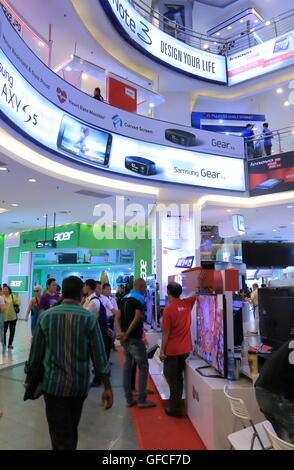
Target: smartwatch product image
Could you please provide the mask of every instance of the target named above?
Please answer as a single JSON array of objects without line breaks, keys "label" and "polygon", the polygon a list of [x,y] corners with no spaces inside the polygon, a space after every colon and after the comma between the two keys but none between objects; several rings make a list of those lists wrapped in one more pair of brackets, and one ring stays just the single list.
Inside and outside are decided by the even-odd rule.
[{"label": "smartwatch product image", "polygon": [[148,159],[140,157],[134,156],[127,156],[125,159],[125,168],[136,173],[147,176],[155,175],[156,173],[156,166],[154,162]]},{"label": "smartwatch product image", "polygon": [[188,147],[196,146],[196,136],[193,134],[189,132],[177,129],[166,129],[165,132],[165,139],[174,143],[180,145]]}]

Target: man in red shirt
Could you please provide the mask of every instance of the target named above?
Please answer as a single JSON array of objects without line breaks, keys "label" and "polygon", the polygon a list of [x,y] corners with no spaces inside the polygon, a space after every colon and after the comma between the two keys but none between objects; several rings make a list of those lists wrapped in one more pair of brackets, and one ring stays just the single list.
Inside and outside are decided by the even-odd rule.
[{"label": "man in red shirt", "polygon": [[184,299],[180,299],[182,292],[182,288],[180,284],[173,282],[167,285],[167,290],[169,305],[164,309],[163,313],[162,328],[163,332],[161,349],[160,354],[160,358],[164,363],[164,374],[170,388],[170,407],[165,410],[166,414],[177,418],[182,418],[181,404],[183,389],[183,373],[185,366],[185,361],[192,349],[192,342],[190,330],[191,324],[191,312],[196,299],[196,295]]}]

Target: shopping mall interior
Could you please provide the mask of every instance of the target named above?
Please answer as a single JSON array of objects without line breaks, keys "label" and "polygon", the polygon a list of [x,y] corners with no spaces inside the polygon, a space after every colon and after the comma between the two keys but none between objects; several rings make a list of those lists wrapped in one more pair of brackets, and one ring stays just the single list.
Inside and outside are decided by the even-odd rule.
[{"label": "shopping mall interior", "polygon": [[[294,398],[293,394],[294,360],[289,357],[294,329],[294,9],[287,0],[130,0],[0,0],[0,284],[0,386],[0,451],[74,449],[119,452],[149,451],[254,450],[294,450]],[[113,306],[112,349],[108,358],[113,398],[111,409],[101,407],[104,379],[96,386],[95,361],[87,357],[88,390],[78,428],[78,442],[72,447],[58,447],[49,419],[49,397],[68,399],[76,395],[45,391],[47,367],[76,371],[79,365],[68,365],[76,355],[58,329],[56,334],[66,357],[64,365],[55,355],[48,359],[50,347],[42,328],[50,312],[39,311],[33,327],[33,307],[39,285],[50,296],[50,278],[62,289],[64,279],[73,276],[110,285]],[[144,339],[143,353],[148,359],[147,398],[141,399],[143,373],[137,359],[136,385],[140,399],[129,401],[126,390],[127,340],[118,328],[123,314],[116,302],[118,290],[139,302],[135,279],[147,282],[140,320]],[[34,350],[40,342],[42,337],[44,376],[39,380],[44,397],[24,400]],[[172,380],[167,372],[169,359],[185,358],[176,380],[180,383],[181,409],[172,409]],[[181,300],[195,296],[188,307],[176,309],[180,299],[169,290],[181,284]],[[184,336],[180,331],[181,311],[188,309]],[[175,345],[172,353],[166,353],[172,337]],[[57,309],[66,308],[61,295]],[[182,341],[192,345],[183,350]]]}]

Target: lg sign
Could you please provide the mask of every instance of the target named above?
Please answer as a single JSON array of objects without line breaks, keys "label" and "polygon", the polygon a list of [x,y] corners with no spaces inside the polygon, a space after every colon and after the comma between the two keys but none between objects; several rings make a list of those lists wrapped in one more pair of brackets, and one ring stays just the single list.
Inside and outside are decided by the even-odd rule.
[{"label": "lg sign", "polygon": [[72,235],[74,232],[75,231],[71,231],[67,232],[59,233],[55,234],[54,239],[57,242],[68,241],[70,240]]}]

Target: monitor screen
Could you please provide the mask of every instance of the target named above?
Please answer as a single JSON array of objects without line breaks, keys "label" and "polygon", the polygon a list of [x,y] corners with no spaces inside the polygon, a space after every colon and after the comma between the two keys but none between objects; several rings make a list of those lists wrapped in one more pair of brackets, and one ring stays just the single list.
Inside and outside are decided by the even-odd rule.
[{"label": "monitor screen", "polygon": [[77,253],[61,253],[59,254],[58,255],[58,264],[77,264]]},{"label": "monitor screen", "polygon": [[218,371],[221,375],[225,377],[227,373],[226,348],[225,311],[225,298],[221,295],[198,295],[197,300],[197,354]]},{"label": "monitor screen", "polygon": [[283,288],[271,289],[263,288],[258,290],[259,321],[261,340],[263,344],[270,346],[274,349],[278,349],[282,344],[289,340],[291,330],[294,326],[294,288]]},{"label": "monitor screen", "polygon": [[58,137],[57,146],[62,150],[80,159],[99,165],[108,166],[111,141],[112,138],[110,134],[97,129],[76,119],[70,117],[64,114],[62,121]]},{"label": "monitor screen", "polygon": [[262,268],[269,267],[273,267],[294,266],[294,243],[262,243],[246,242],[242,242],[243,261],[247,266],[249,268],[259,267]]}]

